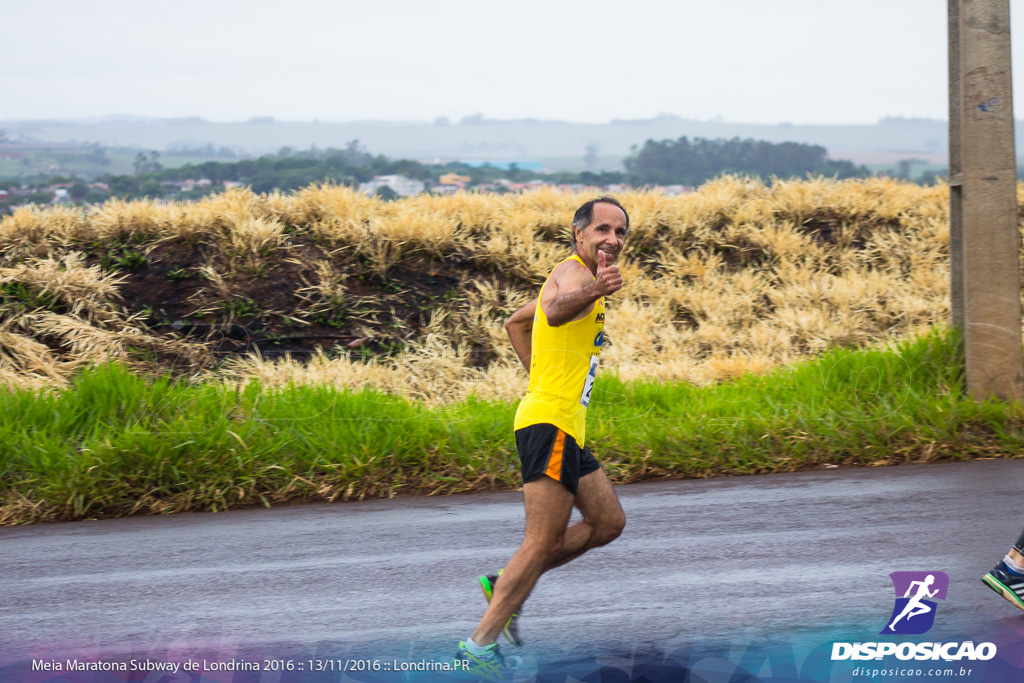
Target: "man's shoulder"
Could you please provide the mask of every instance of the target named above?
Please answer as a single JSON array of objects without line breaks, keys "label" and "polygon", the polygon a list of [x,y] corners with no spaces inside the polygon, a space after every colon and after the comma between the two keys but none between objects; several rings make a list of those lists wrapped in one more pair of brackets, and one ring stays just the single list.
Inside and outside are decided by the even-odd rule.
[{"label": "man's shoulder", "polygon": [[557,264],[549,276],[548,280],[567,281],[593,279],[593,275],[587,267],[577,259],[573,257],[569,257]]}]

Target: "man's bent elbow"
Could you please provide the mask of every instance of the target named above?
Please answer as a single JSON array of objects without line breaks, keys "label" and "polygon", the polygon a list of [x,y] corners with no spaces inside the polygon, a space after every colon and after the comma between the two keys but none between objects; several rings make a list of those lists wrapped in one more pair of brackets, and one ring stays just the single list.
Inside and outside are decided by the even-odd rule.
[{"label": "man's bent elbow", "polygon": [[532,330],[533,325],[532,320],[520,320],[510,319],[504,323],[504,330],[511,336],[518,331],[528,335]]}]

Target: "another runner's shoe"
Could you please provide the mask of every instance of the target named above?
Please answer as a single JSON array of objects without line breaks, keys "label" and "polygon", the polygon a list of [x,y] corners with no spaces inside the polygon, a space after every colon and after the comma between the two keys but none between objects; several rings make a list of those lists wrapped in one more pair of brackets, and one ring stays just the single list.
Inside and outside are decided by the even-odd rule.
[{"label": "another runner's shoe", "polygon": [[1000,561],[996,566],[981,579],[983,583],[1001,595],[1017,607],[1024,610],[1024,576],[1009,569],[1004,562]]},{"label": "another runner's shoe", "polygon": [[[513,613],[503,628],[502,632],[506,639],[513,645],[517,647],[522,647],[522,641],[519,634],[518,625],[519,613]],[[497,575],[486,575],[479,578],[482,591],[488,603],[490,603],[493,597],[494,586],[503,570],[502,568]]]},{"label": "another runner's shoe", "polygon": [[513,672],[513,662],[507,662],[500,652],[500,648],[497,643],[491,645],[483,653],[477,654],[470,652],[465,641],[461,641],[455,659],[459,665],[458,672],[470,674],[491,681],[504,681],[511,680]]}]

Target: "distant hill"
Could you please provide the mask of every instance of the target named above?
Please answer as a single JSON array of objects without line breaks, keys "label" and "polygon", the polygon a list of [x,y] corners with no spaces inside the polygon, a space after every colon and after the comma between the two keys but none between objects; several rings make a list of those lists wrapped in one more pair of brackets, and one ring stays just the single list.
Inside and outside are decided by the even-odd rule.
[{"label": "distant hill", "polygon": [[[473,115],[453,124],[442,118],[435,122],[358,121],[337,123],[276,121],[268,116],[235,123],[212,123],[199,118],[177,119],[144,119],[123,117],[86,121],[0,121],[0,126],[14,140],[60,143],[74,142],[164,150],[175,148],[228,147],[249,155],[258,155],[289,147],[297,149],[340,147],[357,138],[368,151],[398,159],[485,161],[575,159],[582,165],[586,156],[593,170],[618,165],[633,145],[641,145],[647,140],[677,139],[682,136],[716,139],[747,138],[772,142],[797,142],[826,146],[832,158],[848,158],[859,164],[917,156],[933,163],[944,163],[947,150],[947,123],[941,120],[886,118],[873,125],[769,125],[690,120],[663,114],[652,119],[611,121],[605,125],[535,120],[492,120]],[[1024,126],[1018,121],[1017,141],[1023,140]]]}]

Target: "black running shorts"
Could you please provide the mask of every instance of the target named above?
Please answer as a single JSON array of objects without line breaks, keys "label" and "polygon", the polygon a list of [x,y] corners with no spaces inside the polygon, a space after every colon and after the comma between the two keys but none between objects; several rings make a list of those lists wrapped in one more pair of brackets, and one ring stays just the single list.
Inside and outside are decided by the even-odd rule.
[{"label": "black running shorts", "polygon": [[600,465],[591,453],[589,447],[580,448],[575,439],[564,431],[551,424],[533,424],[516,431],[515,434],[524,484],[546,475],[559,482],[575,496],[577,492],[579,479],[584,476],[600,469]]}]

